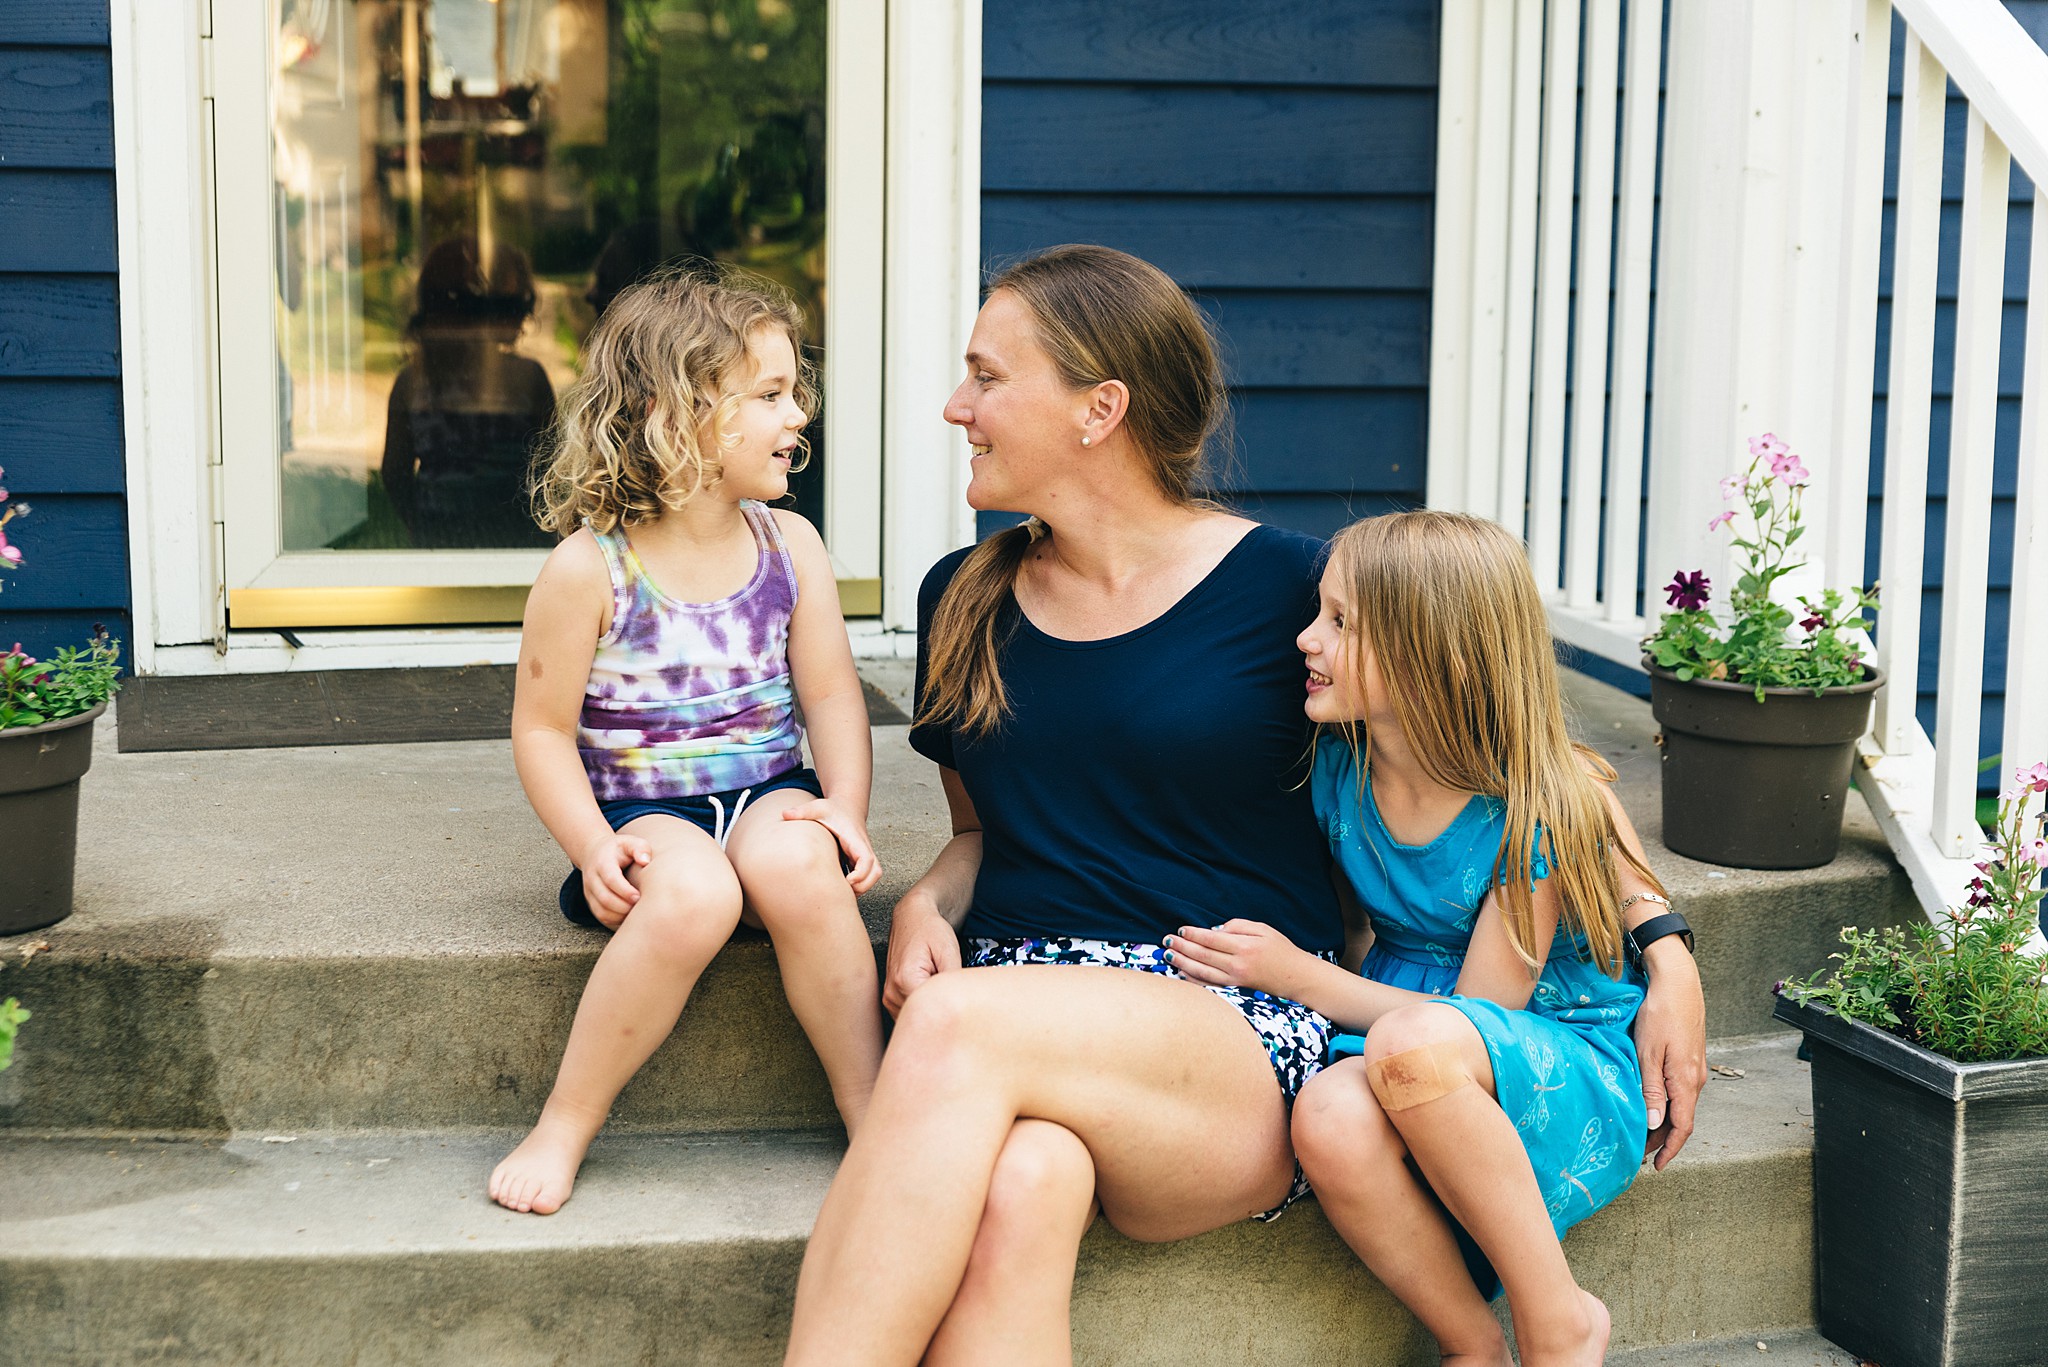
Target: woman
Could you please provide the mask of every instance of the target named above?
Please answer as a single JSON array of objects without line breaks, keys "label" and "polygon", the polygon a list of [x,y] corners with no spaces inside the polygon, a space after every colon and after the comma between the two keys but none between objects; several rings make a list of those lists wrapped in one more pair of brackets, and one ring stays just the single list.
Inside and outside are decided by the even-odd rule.
[{"label": "woman", "polygon": [[[916,749],[939,762],[956,835],[895,910],[884,1002],[899,1019],[866,1120],[824,1203],[802,1268],[788,1359],[793,1364],[1067,1362],[1068,1304],[1080,1238],[1098,1210],[1131,1238],[1170,1241],[1282,1208],[1302,1190],[1287,1131],[1290,1097],[1320,1064],[1329,1022],[1298,1004],[1236,989],[1205,989],[1168,972],[1158,943],[1180,926],[1246,917],[1271,923],[1308,950],[1356,961],[1300,774],[1310,741],[1295,636],[1315,615],[1318,544],[1229,514],[1196,496],[1202,448],[1224,413],[1222,375],[1199,315],[1163,272],[1101,247],[1060,247],[996,279],[969,340],[968,375],[945,411],[974,447],[970,505],[1028,512],[1032,521],[940,562],[924,585]],[[1648,1078],[1676,1077],[1664,1159],[1683,1143],[1704,1068],[1703,1010],[1691,965],[1658,963],[1638,1034]]]}]

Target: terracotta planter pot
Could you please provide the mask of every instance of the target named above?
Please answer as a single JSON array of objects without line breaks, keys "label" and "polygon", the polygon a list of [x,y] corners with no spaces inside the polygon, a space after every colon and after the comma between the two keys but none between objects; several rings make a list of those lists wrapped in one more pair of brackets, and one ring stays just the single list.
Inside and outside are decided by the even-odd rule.
[{"label": "terracotta planter pot", "polygon": [[1828,864],[1837,854],[1856,741],[1867,731],[1874,692],[1882,683],[1882,672],[1866,666],[1864,681],[1815,694],[1809,689],[1772,688],[1759,704],[1752,686],[1705,680],[1682,680],[1647,659],[1653,714],[1662,729],[1663,843],[1674,852],[1706,862],[1744,868],[1801,869]]},{"label": "terracotta planter pot", "polygon": [[79,783],[92,758],[92,724],[107,708],[104,703],[86,713],[37,726],[0,730],[0,838],[8,852],[0,888],[0,935],[16,934],[54,924],[71,913],[76,859]]},{"label": "terracotta planter pot", "polygon": [[1773,1015],[1805,1031],[1811,1050],[1815,1141],[1814,1184],[1818,1327],[1827,1340],[1886,1367],[2035,1367],[2048,1344],[2048,1247],[2048,1187],[2039,1178],[2048,1160],[2048,1058],[1962,1065],[1827,1010],[1780,997]]}]

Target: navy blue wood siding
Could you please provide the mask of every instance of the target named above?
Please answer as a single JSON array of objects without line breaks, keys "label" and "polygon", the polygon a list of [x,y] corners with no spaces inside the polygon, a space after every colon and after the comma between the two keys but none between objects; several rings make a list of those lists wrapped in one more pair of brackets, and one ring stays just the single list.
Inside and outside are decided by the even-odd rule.
[{"label": "navy blue wood siding", "polygon": [[130,591],[121,408],[108,10],[105,0],[0,3],[0,467],[12,499],[34,510],[8,527],[9,539],[25,553],[23,567],[0,575],[0,649],[19,641],[32,655],[46,656],[58,645],[83,643],[95,621],[130,639]]},{"label": "navy blue wood siding", "polygon": [[[2002,745],[2021,392],[2033,186],[2016,168],[2011,183],[2004,279],[1983,685],[1984,701],[1980,717],[1980,758],[1996,756]],[[1917,709],[1921,723],[1932,735],[1941,643],[1941,609],[1946,539],[1948,464],[1962,196],[1962,165],[1967,127],[1967,107],[1951,84],[1945,136],[1942,225],[1937,275],[1937,293]],[[1888,389],[1899,99],[1904,39],[1903,26],[1895,21],[1892,39],[1892,93],[1888,136],[1873,430],[1865,578],[1876,579],[1881,551],[1885,424]],[[2048,0],[2005,0],[2008,8],[2036,40],[2048,47]],[[1980,789],[1988,793],[1998,787],[1999,767],[1985,774]]]},{"label": "navy blue wood siding", "polygon": [[[1324,535],[1356,516],[1421,502],[1424,491],[1439,0],[1345,0],[1321,6],[1276,6],[1257,0],[1159,0],[1110,6],[1095,0],[1021,0],[984,9],[982,252],[992,269],[1054,244],[1091,241],[1130,251],[1162,267],[1196,298],[1220,333],[1234,398],[1234,449],[1215,453],[1221,492],[1252,516]],[[983,532],[1014,520],[984,515]]]}]

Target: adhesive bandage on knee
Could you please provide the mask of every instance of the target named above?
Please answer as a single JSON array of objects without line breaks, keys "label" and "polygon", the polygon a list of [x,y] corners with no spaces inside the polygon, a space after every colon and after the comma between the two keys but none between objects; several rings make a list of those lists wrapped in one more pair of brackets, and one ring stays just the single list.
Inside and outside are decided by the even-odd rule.
[{"label": "adhesive bandage on knee", "polygon": [[1383,1109],[1389,1112],[1403,1111],[1443,1097],[1475,1081],[1466,1064],[1462,1047],[1449,1041],[1438,1041],[1375,1060],[1366,1069],[1368,1080]]}]

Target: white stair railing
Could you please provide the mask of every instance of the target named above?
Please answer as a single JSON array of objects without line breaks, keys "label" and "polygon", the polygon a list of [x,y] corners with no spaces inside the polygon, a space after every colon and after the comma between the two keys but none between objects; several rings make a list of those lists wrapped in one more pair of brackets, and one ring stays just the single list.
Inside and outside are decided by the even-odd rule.
[{"label": "white stair railing", "polygon": [[[1718,563],[1703,529],[1719,475],[1747,464],[1738,437],[1775,427],[1821,475],[1808,511],[1816,570],[1832,585],[1863,578],[1893,15],[1904,25],[1877,644],[1885,673],[1859,783],[1929,913],[1960,899],[1983,835],[1975,820],[2009,170],[2048,181],[2048,58],[1997,0],[1845,0],[1788,7],[1777,0],[1670,0],[1669,109],[1661,109],[1662,0],[1445,0],[1440,176],[1500,177],[1507,206],[1461,237],[1438,225],[1429,502],[1489,515],[1524,533],[1560,639],[1630,668],[1661,604],[1656,584],[1676,567]],[[2036,192],[2030,270],[2001,768],[2048,756],[2048,595],[2048,203]],[[1941,590],[1941,647],[1932,739],[1917,721],[1944,134],[1950,80],[1968,108]],[[1644,487],[1653,227],[1662,235],[1656,334],[1658,423]],[[1459,203],[1489,199],[1468,179]],[[1654,217],[1663,152],[1663,224]]]},{"label": "white stair railing", "polygon": [[[1878,662],[1888,673],[1872,730],[1863,743],[1864,793],[1929,910],[1959,900],[1984,836],[1976,818],[1996,425],[2010,176],[2015,164],[2037,187],[2048,180],[2048,58],[1997,0],[1858,0],[1865,43],[1888,54],[1892,13],[1904,21],[1883,524],[1879,575]],[[2043,405],[2048,403],[2048,202],[2034,192],[2021,416],[2001,771],[2048,755],[2048,631],[2040,621],[2047,583]],[[1941,585],[1941,644],[1932,739],[1915,719],[1922,637],[1928,425],[1932,402],[1936,280],[1945,122],[1951,81],[1969,109],[1961,172],[1963,192]],[[1882,143],[1887,62],[1866,60],[1859,71],[1854,139]],[[1875,346],[1875,313],[1856,319],[1841,338],[1844,413],[1857,401],[1849,386],[1869,372]],[[1851,180],[1850,224],[1875,235],[1882,193],[1864,176]],[[1874,260],[1867,279],[1853,282],[1860,296],[1876,296]]]}]

